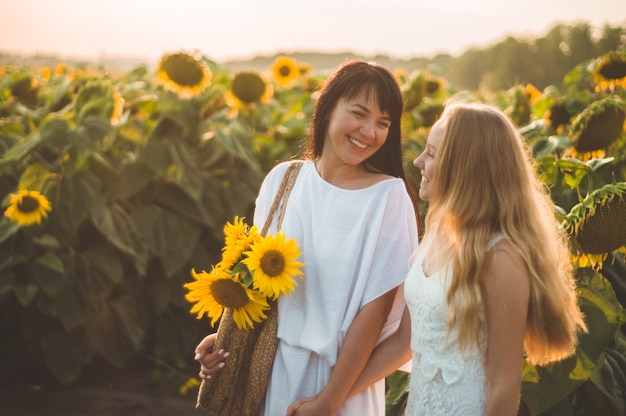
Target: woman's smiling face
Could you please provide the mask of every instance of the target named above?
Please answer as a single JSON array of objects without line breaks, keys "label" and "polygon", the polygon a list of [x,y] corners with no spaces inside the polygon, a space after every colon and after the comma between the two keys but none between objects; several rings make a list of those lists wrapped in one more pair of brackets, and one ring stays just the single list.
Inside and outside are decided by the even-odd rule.
[{"label": "woman's smiling face", "polygon": [[440,120],[433,125],[428,136],[424,150],[413,162],[414,166],[420,169],[421,175],[421,180],[419,190],[419,195],[422,200],[428,201],[430,197],[430,186],[436,174],[435,157],[443,139],[445,132],[445,128],[443,120]]},{"label": "woman's smiling face", "polygon": [[324,153],[331,152],[343,163],[353,165],[358,165],[370,157],[380,149],[386,140],[391,122],[389,116],[386,112],[381,112],[374,91],[363,91],[352,100],[340,99],[331,113],[324,145]]}]

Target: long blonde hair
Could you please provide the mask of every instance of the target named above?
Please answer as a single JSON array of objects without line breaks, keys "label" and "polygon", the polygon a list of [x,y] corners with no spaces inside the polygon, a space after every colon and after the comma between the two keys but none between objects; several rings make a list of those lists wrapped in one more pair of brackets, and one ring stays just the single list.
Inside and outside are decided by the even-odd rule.
[{"label": "long blonde hair", "polygon": [[436,238],[427,255],[452,264],[452,277],[447,296],[449,314],[448,329],[459,323],[459,343],[463,349],[473,342],[478,342],[482,323],[480,317],[484,294],[483,281],[492,251],[485,249],[497,233],[503,234],[517,247],[526,264],[530,278],[530,295],[524,344],[527,360],[534,364],[544,364],[565,358],[574,352],[579,330],[587,330],[577,303],[575,285],[566,234],[555,217],[554,206],[547,189],[538,178],[532,161],[523,141],[511,120],[498,109],[481,103],[449,103],[441,117],[445,133],[435,157],[436,175],[432,180],[426,224],[426,235],[445,236],[445,238]]}]

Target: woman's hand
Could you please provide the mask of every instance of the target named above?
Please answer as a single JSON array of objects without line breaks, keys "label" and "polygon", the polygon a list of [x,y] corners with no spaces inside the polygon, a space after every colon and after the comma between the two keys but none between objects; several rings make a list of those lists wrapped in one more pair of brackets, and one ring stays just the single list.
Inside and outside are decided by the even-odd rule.
[{"label": "woman's hand", "polygon": [[334,415],[329,408],[327,404],[323,403],[316,395],[311,397],[301,398],[293,402],[288,408],[286,416],[332,416]]},{"label": "woman's hand", "polygon": [[205,337],[198,345],[195,350],[196,354],[194,359],[200,363],[201,367],[199,374],[199,377],[204,380],[209,379],[224,367],[224,359],[230,355],[222,349],[218,351],[212,351],[217,337],[216,332]]}]

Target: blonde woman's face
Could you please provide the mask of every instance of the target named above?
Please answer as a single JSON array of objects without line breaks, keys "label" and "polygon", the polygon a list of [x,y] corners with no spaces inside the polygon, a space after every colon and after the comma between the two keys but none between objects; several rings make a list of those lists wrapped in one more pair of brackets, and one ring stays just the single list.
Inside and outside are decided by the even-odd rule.
[{"label": "blonde woman's face", "polygon": [[413,161],[414,166],[420,169],[421,179],[419,190],[419,195],[422,200],[428,201],[430,197],[430,187],[432,182],[436,175],[435,157],[443,139],[445,131],[442,119],[433,125],[427,139],[426,145],[423,152]]}]

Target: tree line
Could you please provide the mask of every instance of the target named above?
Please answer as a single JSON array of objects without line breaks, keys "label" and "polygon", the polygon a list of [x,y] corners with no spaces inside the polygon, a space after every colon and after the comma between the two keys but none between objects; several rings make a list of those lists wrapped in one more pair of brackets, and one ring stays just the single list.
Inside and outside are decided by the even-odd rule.
[{"label": "tree line", "polygon": [[545,36],[533,39],[523,39],[510,36],[496,44],[482,49],[473,48],[454,58],[450,57],[445,66],[437,65],[445,79],[456,88],[460,89],[497,91],[521,83],[530,83],[540,90],[549,85],[561,86],[565,75],[574,67],[588,60],[605,54],[611,51],[626,50],[626,27],[620,26],[603,25],[598,36],[594,36],[594,29],[590,24],[582,22],[569,26],[561,24],[554,26]]}]

